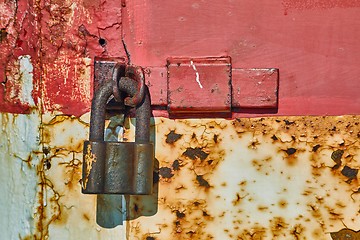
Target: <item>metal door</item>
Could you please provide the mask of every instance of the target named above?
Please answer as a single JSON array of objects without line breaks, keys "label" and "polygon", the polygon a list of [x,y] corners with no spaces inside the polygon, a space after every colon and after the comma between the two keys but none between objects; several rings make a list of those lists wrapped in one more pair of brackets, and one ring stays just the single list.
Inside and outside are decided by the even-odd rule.
[{"label": "metal door", "polygon": [[[0,3],[0,81],[0,121],[2,126],[0,142],[1,170],[0,239],[280,239],[358,239],[360,186],[358,181],[360,122],[359,40],[360,4],[355,0],[339,1],[251,0],[208,1],[204,0],[162,1],[137,0],[129,1],[90,1],[86,0],[64,1],[4,1]],[[82,144],[88,135],[90,105],[94,84],[94,57],[100,61],[121,60],[144,68],[153,104],[152,140],[155,144],[157,164],[154,195],[145,197],[93,196],[80,194],[81,182]],[[203,118],[195,118],[191,115],[169,116],[172,104],[170,90],[191,74],[194,88],[184,92],[183,101],[196,95],[199,100],[208,98],[207,84],[213,80],[205,75],[215,69],[205,61],[218,58],[229,59],[226,66],[231,70],[231,107],[231,115],[217,115],[218,111]],[[107,139],[117,138],[120,130],[125,129],[124,139],[132,140],[134,134],[133,120],[116,117],[107,122]],[[177,77],[172,77],[178,65],[171,59],[181,59],[185,64]],[[263,104],[268,98],[272,104]]]}]

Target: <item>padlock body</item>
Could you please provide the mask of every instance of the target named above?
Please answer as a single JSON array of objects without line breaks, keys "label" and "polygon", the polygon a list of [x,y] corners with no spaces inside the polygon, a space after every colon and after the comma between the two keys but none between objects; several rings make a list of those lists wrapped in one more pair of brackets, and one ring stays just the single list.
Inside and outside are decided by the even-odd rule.
[{"label": "padlock body", "polygon": [[[83,185],[83,193],[110,194],[146,195],[152,193],[153,181],[154,154],[153,145],[149,143],[119,142],[90,142],[86,141],[84,145]],[[89,164],[85,161],[93,158],[97,159]],[[100,153],[98,149],[104,151]],[[88,151],[90,147],[92,151]],[[92,150],[96,148],[96,152]]]},{"label": "padlock body", "polygon": [[136,195],[147,195],[152,194],[153,190],[153,183],[154,161],[154,148],[152,143],[135,143],[135,152],[136,156],[134,158],[134,176],[135,176],[133,188]]}]

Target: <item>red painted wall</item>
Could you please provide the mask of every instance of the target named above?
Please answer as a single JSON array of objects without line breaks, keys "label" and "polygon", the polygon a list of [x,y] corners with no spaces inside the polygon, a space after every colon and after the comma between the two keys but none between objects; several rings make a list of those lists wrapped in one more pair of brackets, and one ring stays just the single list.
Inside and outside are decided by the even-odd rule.
[{"label": "red painted wall", "polygon": [[128,2],[124,11],[124,38],[133,63],[144,66],[164,66],[166,57],[183,56],[195,57],[212,56],[231,56],[233,68],[280,68],[279,104],[278,115],[335,115],[360,113],[360,69],[358,64],[360,60],[360,31],[358,27],[360,23],[360,3],[356,1],[322,1],[268,0],[253,1],[249,0],[235,1],[155,1],[138,0]]},{"label": "red painted wall", "polygon": [[[29,2],[10,2],[1,4],[0,81],[0,111],[18,113],[29,111],[29,105],[8,94],[21,87],[18,82],[8,81],[14,67],[14,63],[20,55],[30,55],[34,66],[34,84],[33,97],[47,111],[57,111],[69,114],[80,115],[88,111],[92,93],[83,91],[84,82],[79,80],[79,75],[91,62],[85,61],[86,57],[92,59],[96,56],[109,57],[123,57],[128,55],[131,63],[145,67],[165,67],[167,57],[208,57],[231,56],[233,68],[280,68],[279,102],[278,115],[327,115],[360,114],[360,79],[360,69],[358,65],[360,61],[360,29],[360,4],[357,0],[347,1],[334,0],[330,1],[262,0],[196,1],[192,0],[156,1],[143,0],[123,1],[91,1],[87,0],[65,1],[46,1]],[[166,87],[165,79],[159,79],[159,85]],[[105,44],[101,44],[100,39],[105,39]],[[241,115],[249,116],[244,110]]]}]

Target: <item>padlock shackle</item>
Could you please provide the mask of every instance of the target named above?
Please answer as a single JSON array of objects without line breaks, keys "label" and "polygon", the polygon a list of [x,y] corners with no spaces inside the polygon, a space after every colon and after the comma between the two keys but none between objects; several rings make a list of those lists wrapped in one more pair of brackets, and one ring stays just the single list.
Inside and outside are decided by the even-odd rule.
[{"label": "padlock shackle", "polygon": [[92,141],[104,141],[105,118],[106,110],[106,105],[109,98],[113,93],[113,83],[110,81],[105,81],[98,89],[98,90],[94,92],[94,95],[92,101],[91,110],[90,125],[90,129],[89,140]]},{"label": "padlock shackle", "polygon": [[[113,93],[113,83],[110,81],[105,81],[103,85],[99,87],[97,91],[94,92],[91,109],[90,129],[89,140],[92,141],[104,141],[105,118],[106,110],[106,105],[109,98]],[[150,128],[151,106],[150,102],[149,91],[145,85],[145,91],[143,100],[137,105],[136,110],[136,128],[135,139],[137,143],[146,143],[150,142]],[[126,92],[128,95],[133,96],[137,93],[138,89],[138,83],[134,80],[130,78],[126,77],[121,77],[118,84],[120,91]]]},{"label": "padlock shackle", "polygon": [[[150,143],[150,127],[151,107],[149,91],[146,85],[144,87],[144,96],[142,100],[136,107],[136,122],[135,141],[138,143]],[[134,80],[128,77],[121,77],[118,84],[120,91],[124,91],[132,97],[139,91],[137,81]]]}]

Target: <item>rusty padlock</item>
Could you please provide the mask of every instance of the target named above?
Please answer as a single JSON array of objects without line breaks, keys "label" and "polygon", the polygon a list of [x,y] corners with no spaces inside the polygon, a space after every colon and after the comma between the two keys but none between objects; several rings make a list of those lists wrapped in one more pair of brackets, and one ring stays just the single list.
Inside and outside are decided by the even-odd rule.
[{"label": "rusty padlock", "polygon": [[[146,195],[152,193],[153,179],[154,150],[153,145],[150,141],[150,104],[149,93],[147,87],[144,98],[136,108],[136,125],[135,142],[108,142],[104,141],[105,116],[105,109],[106,103],[113,92],[113,83],[110,81],[104,83],[94,95],[92,103],[92,108],[90,124],[90,134],[89,141],[84,142],[83,174],[82,185],[82,192],[88,194],[115,194]],[[130,96],[134,96],[138,88],[136,81],[128,78],[122,78],[119,82],[119,87],[121,91],[126,91]]]}]

